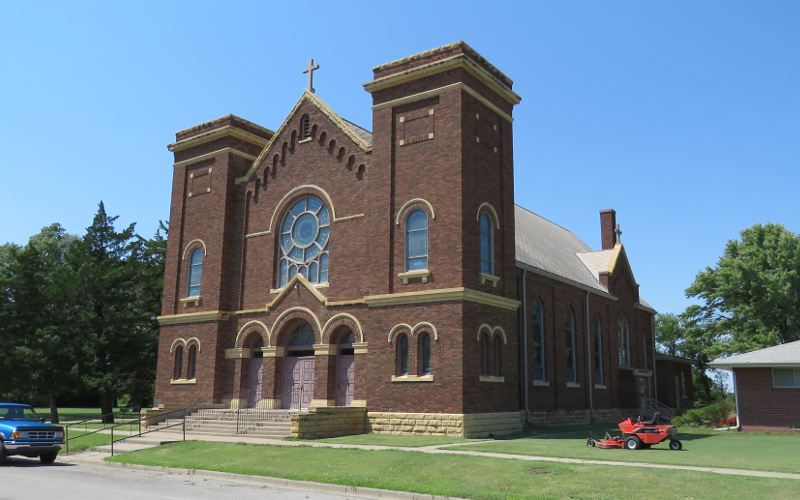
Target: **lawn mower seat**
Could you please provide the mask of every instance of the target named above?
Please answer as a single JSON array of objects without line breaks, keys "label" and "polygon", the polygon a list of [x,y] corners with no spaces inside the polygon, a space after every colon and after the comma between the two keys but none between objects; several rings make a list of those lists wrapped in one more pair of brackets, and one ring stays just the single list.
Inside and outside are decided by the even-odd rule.
[{"label": "lawn mower seat", "polygon": [[659,420],[660,412],[655,412],[649,420],[642,420],[641,417],[639,419],[640,423],[646,425],[657,425]]}]

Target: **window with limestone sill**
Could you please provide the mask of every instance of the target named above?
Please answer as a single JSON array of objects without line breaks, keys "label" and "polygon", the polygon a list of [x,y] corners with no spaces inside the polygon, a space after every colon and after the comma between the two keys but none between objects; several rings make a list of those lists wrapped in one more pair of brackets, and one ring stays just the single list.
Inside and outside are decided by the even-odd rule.
[{"label": "window with limestone sill", "polygon": [[496,287],[499,281],[500,281],[500,277],[492,274],[489,274],[481,272],[479,275],[481,284],[486,284],[484,283],[489,282],[491,283],[493,287]]},{"label": "window with limestone sill", "polygon": [[594,384],[594,389],[607,389],[607,385],[603,384]]},{"label": "window with limestone sill", "polygon": [[481,375],[479,377],[479,382],[498,383],[504,383],[505,381],[504,376]]},{"label": "window with limestone sill", "polygon": [[578,383],[572,382],[567,382],[566,385],[567,388],[580,388],[582,384]]},{"label": "window with limestone sill", "polygon": [[405,375],[394,375],[390,378],[392,383],[402,383],[425,382],[433,382],[434,378],[433,374],[419,375],[413,375],[407,374]]},{"label": "window with limestone sill", "polygon": [[408,284],[410,280],[420,279],[422,283],[427,283],[427,282],[431,275],[431,272],[427,269],[422,269],[418,270],[414,270],[399,273],[398,276],[401,280],[403,284]]},{"label": "window with limestone sill", "polygon": [[533,380],[533,386],[544,387],[549,387],[550,385],[550,383],[548,381],[544,380]]},{"label": "window with limestone sill", "polygon": [[196,378],[192,378],[194,379],[171,379],[170,382],[171,385],[187,385],[196,384]]},{"label": "window with limestone sill", "polygon": [[[329,282],[324,282],[326,283],[308,283],[314,288],[328,288],[329,286]],[[282,292],[286,286],[278,288],[270,289],[270,294],[274,294]],[[296,287],[300,285],[294,284],[295,288]]]},{"label": "window with limestone sill", "polygon": [[196,307],[200,306],[202,302],[202,298],[199,294],[195,296],[191,296],[185,297],[180,299],[179,302],[183,304],[183,307]]}]

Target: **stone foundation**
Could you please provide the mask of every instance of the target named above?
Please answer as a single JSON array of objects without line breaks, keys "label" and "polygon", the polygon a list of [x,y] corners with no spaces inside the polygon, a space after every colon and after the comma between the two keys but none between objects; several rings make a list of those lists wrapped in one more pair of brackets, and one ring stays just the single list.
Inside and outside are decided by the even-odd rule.
[{"label": "stone foundation", "polygon": [[325,438],[356,434],[362,434],[366,432],[366,407],[317,407],[309,409],[308,413],[295,414],[291,416],[291,437],[305,439]]},{"label": "stone foundation", "polygon": [[613,409],[598,409],[594,410],[594,417],[588,409],[584,410],[562,410],[534,412],[530,412],[528,419],[528,424],[540,426],[559,425],[585,424],[601,422],[616,423],[628,417],[636,418],[637,416],[651,415],[644,410],[638,409],[611,408]]},{"label": "stone foundation", "polygon": [[378,412],[368,412],[367,417],[367,431],[371,432],[401,435],[433,435],[455,437],[478,437],[503,436],[522,432],[524,418],[522,412],[462,414],[414,413]]}]

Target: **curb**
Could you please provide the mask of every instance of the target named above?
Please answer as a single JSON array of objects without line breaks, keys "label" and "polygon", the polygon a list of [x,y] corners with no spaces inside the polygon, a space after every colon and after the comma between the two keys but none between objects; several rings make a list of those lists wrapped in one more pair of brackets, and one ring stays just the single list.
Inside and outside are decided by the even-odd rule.
[{"label": "curb", "polygon": [[312,492],[340,494],[355,498],[376,499],[421,500],[467,500],[456,497],[446,497],[434,495],[364,487],[349,486],[330,483],[324,483],[278,478],[267,476],[257,476],[216,471],[153,466],[81,459],[77,454],[63,461],[78,464],[105,467],[111,467],[176,475],[181,475],[232,482],[239,484],[268,488],[278,488]]}]

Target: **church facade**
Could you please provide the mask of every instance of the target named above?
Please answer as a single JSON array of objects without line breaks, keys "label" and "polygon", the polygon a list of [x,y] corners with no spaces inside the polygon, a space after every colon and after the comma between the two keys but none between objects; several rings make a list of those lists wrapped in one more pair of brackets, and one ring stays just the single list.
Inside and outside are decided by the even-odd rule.
[{"label": "church facade", "polygon": [[612,210],[601,211],[602,250],[594,251],[568,231],[514,203],[513,108],[520,101],[510,79],[462,41],[373,68],[375,77],[363,86],[373,97],[372,133],[340,117],[315,94],[311,83],[276,132],[231,115],[178,132],[170,148],[175,157],[155,400],[165,408],[189,405],[263,408],[313,414],[361,411],[366,430],[476,435],[517,432],[526,420],[585,419],[641,406],[654,395],[653,310],[640,300]]}]

